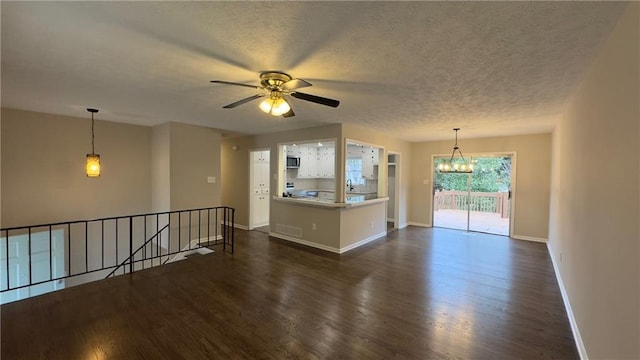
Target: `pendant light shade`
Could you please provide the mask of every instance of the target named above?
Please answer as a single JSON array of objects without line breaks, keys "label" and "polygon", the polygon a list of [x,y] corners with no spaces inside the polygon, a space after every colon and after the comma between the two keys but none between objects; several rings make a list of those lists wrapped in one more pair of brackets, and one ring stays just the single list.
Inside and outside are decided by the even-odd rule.
[{"label": "pendant light shade", "polygon": [[[438,167],[438,171],[442,173],[472,173],[474,166],[465,159],[457,143],[457,134],[460,128],[454,128],[455,134],[455,144],[453,148],[452,154],[450,159],[439,164]],[[460,155],[456,158],[456,151]]]},{"label": "pendant light shade", "polygon": [[98,112],[98,109],[89,108],[87,109],[91,114],[91,130],[92,150],[91,154],[86,154],[86,176],[94,178],[100,176],[101,167],[100,162],[100,156],[97,154],[95,154],[94,144],[95,132],[95,127],[94,114]]},{"label": "pendant light shade", "polygon": [[87,177],[99,177],[100,175],[100,156],[96,154],[87,154],[86,157],[86,173]]},{"label": "pendant light shade", "polygon": [[287,101],[282,97],[282,95],[274,91],[269,97],[260,103],[259,108],[264,112],[270,114],[274,116],[279,116],[283,115],[291,110],[291,108]]}]

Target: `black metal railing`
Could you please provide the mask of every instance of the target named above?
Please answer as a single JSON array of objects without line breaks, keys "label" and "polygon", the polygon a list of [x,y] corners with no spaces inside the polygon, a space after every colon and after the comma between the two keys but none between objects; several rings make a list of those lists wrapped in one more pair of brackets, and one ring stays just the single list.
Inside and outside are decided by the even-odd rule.
[{"label": "black metal railing", "polygon": [[203,208],[132,215],[89,220],[82,220],[0,229],[0,301],[4,303],[65,287],[96,280],[103,279],[108,276],[130,273],[150,267],[162,265],[181,253],[189,252],[206,247],[222,246],[224,252],[234,253],[234,237],[235,209],[228,207]]}]

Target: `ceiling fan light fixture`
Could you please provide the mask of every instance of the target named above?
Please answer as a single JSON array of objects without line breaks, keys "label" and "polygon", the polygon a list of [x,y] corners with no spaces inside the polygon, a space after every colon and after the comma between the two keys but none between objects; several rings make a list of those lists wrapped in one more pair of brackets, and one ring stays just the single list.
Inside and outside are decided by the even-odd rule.
[{"label": "ceiling fan light fixture", "polygon": [[291,108],[287,101],[279,94],[273,94],[259,104],[259,108],[264,112],[271,115],[276,116],[281,116],[285,114],[291,110]]}]

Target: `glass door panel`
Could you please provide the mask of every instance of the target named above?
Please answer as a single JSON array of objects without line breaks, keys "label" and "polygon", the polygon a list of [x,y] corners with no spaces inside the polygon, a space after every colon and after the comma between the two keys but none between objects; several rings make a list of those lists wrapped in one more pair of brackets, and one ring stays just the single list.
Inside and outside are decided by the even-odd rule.
[{"label": "glass door panel", "polygon": [[469,189],[469,174],[441,173],[437,170],[440,162],[449,159],[444,157],[435,159],[434,181],[433,226],[464,230],[468,230],[468,217],[467,204]]},{"label": "glass door panel", "polygon": [[469,222],[468,227],[470,231],[474,231],[509,236],[510,193],[511,187],[511,156],[485,156],[483,157],[472,157],[472,161],[474,165],[474,172],[472,175],[471,190],[469,198]]}]

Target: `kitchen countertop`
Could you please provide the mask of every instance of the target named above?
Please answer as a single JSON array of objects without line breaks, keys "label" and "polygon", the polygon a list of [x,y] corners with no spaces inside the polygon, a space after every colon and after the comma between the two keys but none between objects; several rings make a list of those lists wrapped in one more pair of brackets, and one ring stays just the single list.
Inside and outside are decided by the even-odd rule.
[{"label": "kitchen countertop", "polygon": [[[273,198],[274,200],[293,204],[298,205],[303,205],[320,207],[331,208],[347,208],[368,205],[390,200],[386,197],[378,198],[366,200],[362,199],[363,200],[357,199],[359,200],[348,201],[344,203],[336,203],[331,200],[324,199],[318,198],[307,198],[285,197],[274,196]],[[363,196],[363,194],[359,196]]]}]

